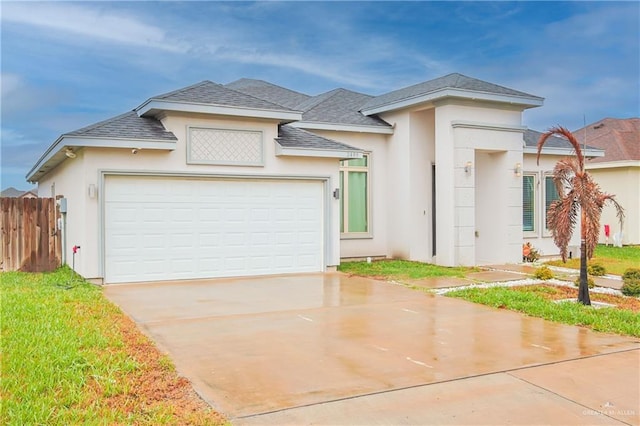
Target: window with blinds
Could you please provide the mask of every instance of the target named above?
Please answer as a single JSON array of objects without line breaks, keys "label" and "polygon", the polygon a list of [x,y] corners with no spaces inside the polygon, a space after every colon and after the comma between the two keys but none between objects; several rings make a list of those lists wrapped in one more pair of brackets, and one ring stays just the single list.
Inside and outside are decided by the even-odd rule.
[{"label": "window with blinds", "polygon": [[523,231],[528,232],[534,232],[535,230],[535,175],[525,175],[522,176],[523,182],[523,198],[522,202],[523,214]]}]

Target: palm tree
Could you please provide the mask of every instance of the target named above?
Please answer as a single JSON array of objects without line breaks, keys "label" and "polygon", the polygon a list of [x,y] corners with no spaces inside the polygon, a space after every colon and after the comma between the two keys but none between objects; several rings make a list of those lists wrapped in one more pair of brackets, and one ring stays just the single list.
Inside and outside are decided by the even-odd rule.
[{"label": "palm tree", "polygon": [[601,213],[605,203],[610,202],[616,209],[621,228],[624,217],[624,210],[617,202],[613,195],[603,193],[598,185],[584,168],[584,156],[579,144],[574,135],[564,127],[553,127],[540,137],[537,147],[537,155],[538,165],[542,148],[549,137],[556,135],[567,139],[573,147],[576,155],[561,159],[554,168],[553,177],[559,198],[550,205],[547,215],[547,225],[551,232],[555,243],[560,249],[563,262],[567,260],[567,248],[572,236],[574,228],[578,221],[578,214],[580,214],[581,239],[580,275],[578,301],[585,305],[591,305],[587,276],[587,258],[591,259],[598,239]]}]

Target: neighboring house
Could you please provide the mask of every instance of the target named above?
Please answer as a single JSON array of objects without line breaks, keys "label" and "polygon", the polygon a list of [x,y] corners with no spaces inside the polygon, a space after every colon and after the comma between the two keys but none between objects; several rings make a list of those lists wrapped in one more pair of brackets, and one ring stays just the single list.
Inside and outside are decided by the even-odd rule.
[{"label": "neighboring house", "polygon": [[[586,167],[605,193],[615,194],[617,200],[625,210],[625,219],[622,234],[622,244],[640,244],[640,118],[619,119],[605,118],[574,132],[579,141],[587,144],[604,150],[605,155],[587,163]],[[604,225],[609,225],[610,235],[608,241],[611,244],[616,233],[620,232],[620,227],[615,213],[615,209],[610,206],[605,206],[601,220],[600,243],[607,243]]]},{"label": "neighboring house", "polygon": [[[65,257],[70,260],[73,246],[81,246],[74,259],[78,273],[105,283],[323,271],[336,267],[342,258],[391,257],[431,262],[442,265],[473,265],[521,261],[523,238],[523,180],[533,171],[540,180],[565,150],[546,149],[544,163],[537,167],[523,136],[522,111],[543,105],[543,98],[458,74],[452,74],[375,97],[339,88],[314,97],[259,80],[243,79],[223,86],[207,81],[148,99],[132,111],[60,136],[28,172],[27,180],[38,183],[40,196],[63,196],[67,199]],[[536,228],[525,231],[545,242],[551,239]],[[542,216],[533,216],[539,228]]]},{"label": "neighboring house", "polygon": [[35,191],[31,190],[24,191],[16,189],[12,187],[8,187],[0,193],[0,197],[5,198],[37,198],[38,196]]}]

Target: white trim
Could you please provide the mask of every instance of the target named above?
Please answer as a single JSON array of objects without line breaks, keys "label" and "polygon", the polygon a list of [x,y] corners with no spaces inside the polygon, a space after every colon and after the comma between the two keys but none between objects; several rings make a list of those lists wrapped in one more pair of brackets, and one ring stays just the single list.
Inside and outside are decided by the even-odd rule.
[{"label": "white trim", "polygon": [[604,169],[615,168],[636,167],[640,167],[640,160],[623,160],[621,161],[615,161],[592,163],[585,163],[585,169]]},{"label": "white trim", "polygon": [[198,178],[214,180],[245,180],[319,181],[323,182],[323,212],[324,216],[323,227],[323,255],[322,266],[325,271],[332,253],[332,221],[330,185],[331,176],[291,175],[268,175],[246,174],[218,174],[154,171],[119,170],[109,169],[102,169],[98,171],[99,181],[99,194],[103,194],[99,197],[99,245],[98,249],[99,261],[99,277],[104,281],[106,269],[106,251],[105,220],[106,216],[105,207],[105,196],[106,178],[110,176],[184,178],[188,179]]},{"label": "white trim", "polygon": [[[81,148],[85,147],[100,148],[119,148],[138,149],[161,150],[171,151],[176,149],[177,140],[126,139],[114,138],[107,138],[85,137],[62,135],[50,146],[26,175],[27,182],[37,182],[35,174],[40,174],[37,179],[42,178],[49,171],[68,158],[64,153],[65,148]],[[46,167],[48,170],[41,170]]]},{"label": "white trim", "polygon": [[181,102],[153,99],[149,99],[135,110],[138,116],[153,116],[162,111],[171,111],[210,114],[245,117],[275,119],[283,121],[292,121],[302,119],[302,113],[295,111],[273,110],[220,105],[189,102]]},{"label": "white trim", "polygon": [[328,149],[310,148],[296,147],[294,148],[281,146],[276,140],[275,143],[275,156],[289,156],[312,157],[330,158],[347,159],[362,158],[364,154],[360,151],[348,150]]},{"label": "white trim", "polygon": [[323,122],[319,122],[297,121],[298,122],[289,123],[290,126],[298,128],[320,130],[340,131],[366,133],[383,134],[393,134],[395,129],[391,126],[376,126],[366,125],[344,124],[338,124]]},{"label": "white trim", "polygon": [[364,115],[371,115],[400,109],[449,97],[462,98],[474,100],[483,100],[524,106],[527,108],[543,106],[544,98],[530,96],[498,94],[454,88],[444,88],[435,91],[389,102],[379,106],[361,110]]},{"label": "white trim", "polygon": [[515,125],[509,125],[489,123],[467,121],[463,120],[456,120],[451,122],[452,128],[465,128],[487,130],[507,131],[514,132],[523,133],[527,130],[527,126]]}]

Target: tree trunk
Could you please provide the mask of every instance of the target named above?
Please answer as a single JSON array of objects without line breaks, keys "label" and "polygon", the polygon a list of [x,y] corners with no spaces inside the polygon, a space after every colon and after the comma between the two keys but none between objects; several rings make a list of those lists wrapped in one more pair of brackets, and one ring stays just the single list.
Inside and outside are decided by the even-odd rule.
[{"label": "tree trunk", "polygon": [[581,242],[580,272],[579,283],[579,288],[578,301],[584,305],[591,305],[589,293],[588,281],[587,270],[586,240],[582,237]]}]

